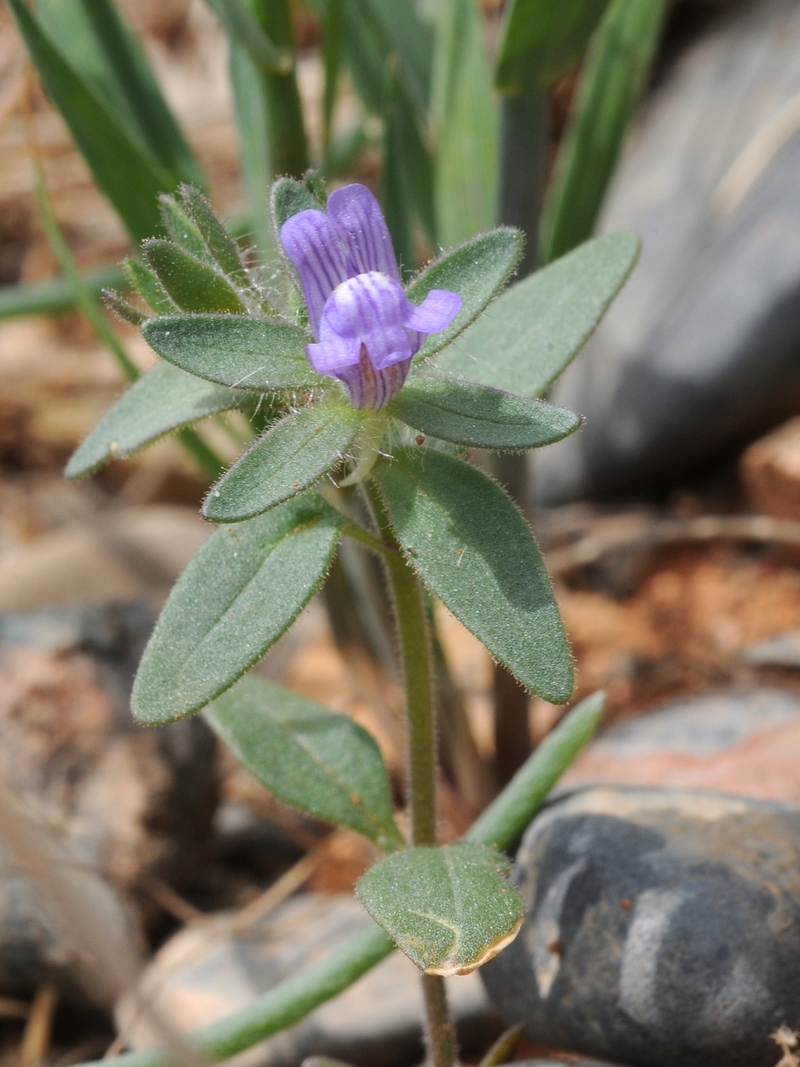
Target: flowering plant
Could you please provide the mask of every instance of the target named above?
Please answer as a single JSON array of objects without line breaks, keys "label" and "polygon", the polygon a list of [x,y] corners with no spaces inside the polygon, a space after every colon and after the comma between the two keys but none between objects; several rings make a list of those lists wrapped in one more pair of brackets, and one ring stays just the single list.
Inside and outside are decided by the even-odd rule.
[{"label": "flowering plant", "polygon": [[[144,264],[129,260],[128,272],[148,308],[110,298],[163,359],[128,391],[74,454],[66,471],[73,478],[214,413],[240,408],[262,432],[210,490],[202,509],[219,526],[193,559],[171,593],[142,659],[132,697],[133,712],[145,724],[164,724],[199,711],[245,766],[282,800],[365,835],[387,855],[360,879],[357,894],[379,926],[328,969],[309,977],[304,996],[269,1002],[269,1022],[254,1035],[251,1012],[241,1029],[206,1035],[204,1051],[226,1056],[290,1021],[349,983],[397,944],[423,971],[430,1057],[437,1067],[450,1067],[456,1054],[441,976],[466,973],[492,957],[515,936],[523,916],[522,900],[507,880],[503,853],[597,721],[600,705],[594,700],[574,711],[461,842],[436,848],[436,724],[428,623],[430,598],[438,598],[526,688],[559,705],[569,699],[573,685],[570,653],[545,567],[527,524],[504,490],[469,460],[469,449],[521,451],[547,445],[578,429],[580,418],[538,399],[582,345],[630,271],[638,245],[629,233],[595,239],[500,295],[522,254],[522,235],[510,227],[490,231],[440,256],[404,287],[378,201],[361,185],[345,186],[323,201],[313,174],[304,183],[281,178],[272,188],[270,211],[284,266],[270,286],[247,263],[200,193],[190,188],[161,201],[168,238],[143,243]],[[347,536],[374,552],[383,563],[394,611],[405,686],[408,735],[408,841],[395,821],[387,772],[372,737],[351,721],[247,672],[288,629],[324,581],[341,538]]]}]

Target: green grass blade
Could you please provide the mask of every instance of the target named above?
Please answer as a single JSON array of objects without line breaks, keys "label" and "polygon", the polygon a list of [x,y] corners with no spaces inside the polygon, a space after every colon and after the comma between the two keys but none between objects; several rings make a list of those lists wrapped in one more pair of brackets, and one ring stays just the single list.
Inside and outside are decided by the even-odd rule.
[{"label": "green grass blade", "polygon": [[323,97],[323,157],[328,163],[332,128],[332,122],[336,100],[339,76],[344,55],[344,47],[346,0],[325,0],[324,15],[323,57],[325,79]]},{"label": "green grass blade", "polygon": [[383,160],[381,182],[381,196],[384,213],[394,249],[403,276],[407,281],[416,268],[412,228],[412,211],[403,151],[404,129],[407,119],[396,63],[390,60],[387,65],[383,119],[384,134],[383,141]]},{"label": "green grass blade", "polygon": [[[0,319],[9,318],[33,314],[54,313],[68,310],[76,306],[75,286],[70,279],[62,277],[54,280],[23,285],[0,286]],[[99,296],[104,289],[121,289],[128,284],[123,270],[115,265],[88,275],[81,275],[82,286],[94,297]]]},{"label": "green grass blade", "polygon": [[665,0],[614,0],[593,38],[576,93],[577,102],[558,155],[542,226],[542,259],[547,263],[566,253],[591,236],[621,149],[627,128],[643,89],[658,41],[666,7]]},{"label": "green grass blade", "polygon": [[465,836],[466,840],[493,846],[504,850],[513,846],[544,802],[548,794],[596,731],[600,723],[605,705],[605,693],[599,691],[576,705],[544,740],[503,791],[475,822]]},{"label": "green grass blade", "polygon": [[230,42],[229,67],[239,139],[239,162],[250,216],[252,220],[254,240],[265,263],[273,257],[273,237],[266,207],[268,203],[271,179],[274,171],[269,145],[265,100],[258,68],[246,51],[235,43]]},{"label": "green grass blade", "polygon": [[117,211],[131,235],[137,242],[160,231],[160,220],[157,198],[159,193],[171,190],[178,182],[140,142],[89,81],[71,66],[23,0],[8,0],[14,18],[46,91],[62,115],[98,184]]},{"label": "green grass blade", "polygon": [[[111,103],[116,114],[123,117],[160,164],[176,178],[203,185],[202,173],[160,89],[143,49],[110,0],[41,0],[36,9],[45,29],[78,71],[89,74],[103,97]],[[75,37],[79,35],[80,51],[75,50]]]},{"label": "green grass blade", "polygon": [[516,93],[526,89],[550,84],[578,60],[607,7],[608,0],[509,0],[505,7],[496,62],[495,81],[498,88],[509,93]]},{"label": "green grass blade", "polygon": [[438,22],[432,100],[432,113],[437,142],[434,177],[435,201],[439,240],[444,247],[449,247],[491,227],[495,216],[497,193],[498,118],[482,39],[481,26],[474,0],[449,0],[444,6]]},{"label": "green grass blade", "polygon": [[293,60],[291,52],[282,49],[276,45],[255,18],[251,10],[243,0],[205,0],[225,30],[231,43],[235,42],[248,53],[253,62],[264,72],[286,74],[292,70]]}]

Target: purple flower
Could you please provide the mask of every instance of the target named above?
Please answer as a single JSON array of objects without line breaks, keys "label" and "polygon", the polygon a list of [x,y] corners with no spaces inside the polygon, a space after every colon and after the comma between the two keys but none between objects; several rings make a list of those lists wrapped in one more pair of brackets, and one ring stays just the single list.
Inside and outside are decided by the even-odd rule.
[{"label": "purple flower", "polygon": [[309,361],[318,373],[342,380],[355,407],[377,411],[386,404],[403,385],[413,356],[419,349],[425,336],[446,329],[461,308],[460,295],[444,290],[431,290],[421,305],[417,306],[405,295],[386,222],[374,195],[364,185],[352,184],[332,192],[325,211],[309,209],[292,216],[282,225],[279,238],[298,275],[308,307],[309,324],[315,341],[306,348]]}]

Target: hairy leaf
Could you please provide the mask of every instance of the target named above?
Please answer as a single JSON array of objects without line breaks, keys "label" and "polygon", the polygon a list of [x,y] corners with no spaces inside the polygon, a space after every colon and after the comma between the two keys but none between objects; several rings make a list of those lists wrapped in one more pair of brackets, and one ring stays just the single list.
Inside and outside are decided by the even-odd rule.
[{"label": "hairy leaf", "polygon": [[427,267],[412,281],[407,290],[409,298],[419,305],[432,289],[444,289],[458,292],[462,299],[462,308],[448,328],[427,338],[420,350],[416,360],[425,359],[451,343],[465,328],[471,324],[503,287],[513,272],[522,254],[523,240],[519,231],[508,228],[500,228],[474,238],[446,253]]},{"label": "hairy leaf", "polygon": [[436,367],[445,373],[529,397],[541,396],[582,348],[630,273],[638,254],[639,242],[635,234],[623,232],[590,240],[555,262],[516,284],[496,301],[472,328],[439,356]]},{"label": "hairy leaf", "polygon": [[266,652],[291,625],[323,581],[339,539],[343,518],[315,494],[307,494],[245,523],[218,530],[198,551],[172,590],[142,658],[132,693],[132,709],[139,720],[149,724],[167,723],[197,711],[235,683]]},{"label": "hairy leaf", "polygon": [[524,916],[524,904],[518,892],[506,879],[509,861],[494,849],[471,843],[458,843],[441,848],[414,848],[395,853],[371,868],[357,883],[357,895],[370,914],[394,939],[401,950],[421,969],[430,974],[451,975],[468,973],[492,958],[515,938]]},{"label": "hairy leaf", "polygon": [[242,521],[267,510],[307,489],[329,470],[339,464],[352,444],[362,422],[362,413],[343,401],[325,401],[286,416],[274,425],[246,452],[210,491],[203,505],[203,515],[213,522]]},{"label": "hairy leaf", "polygon": [[426,448],[410,452],[398,452],[391,461],[379,464],[374,471],[399,539],[411,565],[426,585],[522,684],[555,705],[568,700],[573,686],[572,662],[564,631],[541,555],[525,522],[506,494],[482,472],[453,456]]},{"label": "hairy leaf", "polygon": [[200,233],[210,255],[226,275],[244,280],[245,276],[237,245],[215,214],[205,196],[197,189],[188,185],[183,185],[180,191],[187,209]]},{"label": "hairy leaf", "polygon": [[460,444],[498,450],[517,450],[541,447],[559,440],[578,429],[581,419],[570,411],[487,387],[450,378],[435,377],[427,378],[418,377],[407,384],[391,403],[389,411],[409,426],[438,438]]},{"label": "hairy leaf", "polygon": [[69,479],[83,477],[111,459],[128,457],[171,431],[191,424],[212,414],[240,407],[246,399],[245,394],[210,383],[188,374],[169,364],[159,364],[138,380],[100,421],[70,459],[64,472]]},{"label": "hairy leaf", "polygon": [[394,820],[389,779],[380,751],[372,736],[345,715],[336,714],[277,685],[249,675],[203,711],[206,719],[245,768],[279,799],[327,821],[359,831],[386,851],[392,851],[404,842]]},{"label": "hairy leaf", "polygon": [[170,362],[197,376],[226,385],[264,391],[305,390],[322,381],[311,368],[305,355],[305,348],[310,336],[299,328],[282,322],[230,315],[165,315],[147,322],[141,327],[144,337],[157,353]]},{"label": "hairy leaf", "polygon": [[202,261],[170,241],[157,239],[144,242],[142,249],[148,264],[158,277],[163,287],[178,307],[185,312],[243,314],[246,310],[244,303],[227,279],[206,262]]}]

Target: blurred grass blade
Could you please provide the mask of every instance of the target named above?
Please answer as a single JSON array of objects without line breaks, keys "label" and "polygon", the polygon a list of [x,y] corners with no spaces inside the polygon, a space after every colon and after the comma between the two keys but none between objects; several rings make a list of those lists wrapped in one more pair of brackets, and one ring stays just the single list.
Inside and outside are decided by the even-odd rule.
[{"label": "blurred grass blade", "polygon": [[[75,287],[69,279],[60,278],[50,281],[21,285],[0,286],[0,319],[32,314],[51,313],[67,310],[75,306]],[[99,296],[105,288],[115,289],[124,288],[127,283],[124,273],[120,267],[113,266],[85,276],[81,276],[83,286],[93,296]]]},{"label": "blurred grass blade", "polygon": [[[292,66],[287,73],[259,72],[263,98],[269,148],[273,171],[270,178],[280,173],[300,177],[309,167],[308,147],[301,104],[294,66],[294,41],[289,0],[250,0],[250,7],[259,26],[278,47],[292,58]],[[261,208],[266,211],[266,201]]]},{"label": "blurred grass blade", "polygon": [[509,0],[505,7],[496,62],[495,82],[498,88],[509,93],[516,93],[528,88],[550,84],[578,60],[589,38],[598,24],[609,0]]},{"label": "blurred grass blade", "polygon": [[346,8],[346,0],[325,0],[324,15],[323,59],[325,79],[323,94],[323,157],[327,166],[329,159],[333,117],[336,100],[338,81],[343,57]]},{"label": "blurred grass blade", "polygon": [[141,372],[128,355],[106,319],[95,294],[88,290],[76,267],[68,246],[55,217],[51,201],[46,189],[40,165],[37,161],[35,169],[35,195],[37,208],[47,239],[57,263],[72,289],[74,300],[89,321],[97,336],[110,350],[118,365],[129,382],[136,382]]},{"label": "blurred grass blade", "polygon": [[[37,164],[35,193],[39,212],[45,232],[56,260],[64,275],[71,292],[72,303],[80,308],[86,316],[99,339],[108,347],[129,383],[137,381],[141,372],[130,358],[111,327],[97,301],[97,295],[89,288],[77,269],[68,246],[58,225],[40,168]],[[197,464],[200,470],[212,480],[216,479],[225,465],[195,430],[182,429],[178,435],[181,442]]]},{"label": "blurred grass blade", "polygon": [[[300,177],[309,165],[308,150],[294,66],[288,73],[276,73],[259,68],[248,50],[231,38],[230,45],[230,68],[240,146],[240,163],[255,240],[265,262],[274,254],[272,231],[268,216],[269,190],[272,179],[281,173]],[[291,22],[286,0],[250,0],[249,13],[259,27],[286,55],[293,56],[294,49]]]},{"label": "blurred grass blade", "polygon": [[438,23],[432,99],[432,112],[437,141],[434,182],[438,237],[444,247],[449,247],[490,228],[494,221],[497,193],[498,123],[490,76],[483,45],[480,22],[474,0],[448,0],[442,7]]},{"label": "blurred grass blade", "polygon": [[506,850],[514,845],[559,779],[598,729],[605,705],[606,694],[602,690],[588,697],[572,708],[523,765],[506,788],[469,829],[464,839]]},{"label": "blurred grass blade", "polygon": [[274,43],[256,19],[244,0],[205,0],[225,30],[230,41],[245,49],[255,64],[265,72],[285,74],[292,70],[293,60],[291,52],[283,50]]},{"label": "blurred grass blade", "polygon": [[346,47],[350,66],[356,88],[370,111],[380,114],[381,108],[384,65],[388,56],[393,54],[397,56],[401,80],[414,108],[423,113],[427,108],[430,96],[433,64],[433,39],[431,31],[408,0],[349,0],[347,7],[346,30]]},{"label": "blurred grass blade", "polygon": [[111,0],[38,0],[36,13],[44,29],[76,71],[89,80],[100,95],[154,157],[174,178],[204,185],[202,173],[160,89],[146,56],[137,39],[122,19]]},{"label": "blurred grass blade", "polygon": [[613,0],[591,43],[576,92],[576,104],[559,152],[543,221],[542,240],[542,259],[547,263],[566,253],[591,236],[632,115],[642,92],[658,41],[666,6],[665,0]]},{"label": "blurred grass blade", "polygon": [[86,77],[73,68],[22,0],[8,0],[14,18],[48,95],[61,113],[98,184],[114,206],[134,240],[139,241],[159,231],[161,227],[157,198],[160,192],[169,191],[177,185],[177,179],[170,174],[130,131],[123,116],[116,114]]},{"label": "blurred grass blade", "polygon": [[392,56],[387,64],[384,111],[383,162],[381,183],[382,205],[396,255],[403,277],[407,280],[414,272],[416,266],[412,232],[411,206],[403,150],[403,127],[405,123],[404,102],[400,88],[396,61]]},{"label": "blurred grass blade", "polygon": [[273,172],[268,140],[265,102],[258,69],[247,52],[237,44],[230,42],[229,63],[239,141],[239,154],[240,168],[253,227],[253,236],[264,262],[268,261],[273,255],[273,238],[266,207],[269,201],[270,180]]}]

